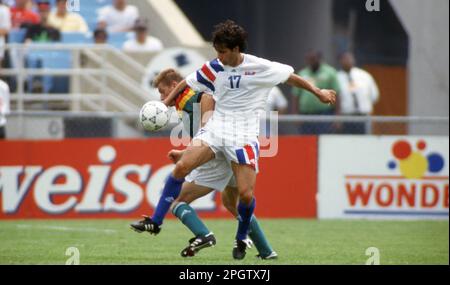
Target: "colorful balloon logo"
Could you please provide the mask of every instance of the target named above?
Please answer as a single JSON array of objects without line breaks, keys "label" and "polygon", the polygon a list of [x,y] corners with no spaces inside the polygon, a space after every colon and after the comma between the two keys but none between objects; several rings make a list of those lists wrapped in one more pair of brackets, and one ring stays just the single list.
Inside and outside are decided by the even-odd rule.
[{"label": "colorful balloon logo", "polygon": [[444,167],[444,161],[443,156],[437,153],[432,153],[426,156],[421,153],[425,150],[427,146],[425,141],[421,140],[417,142],[416,147],[417,151],[413,151],[413,148],[409,142],[404,140],[401,140],[394,143],[392,149],[392,153],[397,161],[388,161],[388,169],[395,169],[399,167],[401,172],[406,178],[413,179],[418,179],[423,177],[427,171],[434,174],[440,172]]}]

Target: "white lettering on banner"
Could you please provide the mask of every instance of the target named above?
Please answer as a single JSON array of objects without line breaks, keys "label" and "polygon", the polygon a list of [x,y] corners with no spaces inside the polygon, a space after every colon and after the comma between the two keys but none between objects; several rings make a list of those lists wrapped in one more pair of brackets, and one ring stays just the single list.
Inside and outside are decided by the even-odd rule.
[{"label": "white lettering on banner", "polygon": [[[48,169],[37,179],[34,191],[34,198],[39,208],[48,213],[55,214],[60,214],[68,211],[76,205],[77,199],[73,196],[68,198],[66,202],[58,205],[52,202],[52,195],[57,194],[76,194],[80,192],[82,187],[82,179],[77,170],[67,166],[55,166]],[[66,179],[64,183],[57,183],[57,179],[61,177]]]},{"label": "white lettering on banner", "polygon": [[150,166],[148,165],[141,166],[137,165],[126,165],[119,168],[114,174],[112,180],[113,186],[116,192],[123,194],[127,197],[126,201],[122,203],[117,203],[114,198],[115,194],[107,194],[105,201],[104,210],[107,211],[128,212],[133,210],[139,206],[143,199],[142,188],[138,185],[127,179],[127,176],[132,173],[138,174],[138,178],[140,183],[144,183],[147,181],[150,170]]},{"label": "white lettering on banner", "polygon": [[85,189],[85,193],[83,198],[81,202],[76,206],[75,210],[82,213],[96,212],[100,212],[102,210],[101,199],[106,188],[109,178],[111,167],[109,166],[89,166],[88,170],[90,177],[87,185]]},{"label": "white lettering on banner", "polygon": [[[97,213],[108,212],[125,213],[135,210],[146,200],[151,206],[156,207],[162,192],[166,179],[174,168],[173,164],[161,167],[152,175],[152,167],[148,164],[141,165],[131,164],[120,165],[113,171],[110,165],[104,165],[113,163],[116,157],[116,151],[111,145],[101,146],[97,153],[98,159],[103,165],[87,165],[87,182],[82,175],[82,170],[68,165],[56,165],[45,169],[41,166],[0,166],[0,193],[2,197],[2,206],[1,211],[6,214],[14,214],[18,212],[25,198],[33,187],[33,199],[38,208],[45,213],[54,215],[63,214],[73,210],[77,213]],[[216,206],[214,197],[216,193],[212,192],[208,195],[197,200],[191,205],[195,208],[201,210],[214,210]],[[57,204],[53,199],[59,195],[67,195],[62,203],[59,199]],[[105,194],[108,184],[113,188],[114,192]],[[116,194],[120,194],[124,199],[118,202]]]},{"label": "white lettering on banner", "polygon": [[[16,212],[20,206],[22,202],[34,180],[42,170],[42,167],[34,166],[27,167],[19,166],[14,166],[10,167],[0,167],[0,192],[2,191],[3,194],[2,199],[2,209],[4,213],[12,214]],[[19,186],[20,177],[25,171],[25,174],[22,182]]]}]

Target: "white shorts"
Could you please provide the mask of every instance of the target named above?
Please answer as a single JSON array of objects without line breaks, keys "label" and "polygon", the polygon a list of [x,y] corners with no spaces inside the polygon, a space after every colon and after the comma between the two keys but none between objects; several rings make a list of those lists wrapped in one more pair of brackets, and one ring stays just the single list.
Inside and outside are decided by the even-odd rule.
[{"label": "white shorts", "polygon": [[198,185],[210,188],[222,192],[228,186],[232,187],[236,187],[236,181],[235,179],[229,163],[225,158],[225,157],[219,154],[216,158],[198,167],[191,172],[185,179],[188,182]]},{"label": "white shorts", "polygon": [[228,163],[233,162],[242,165],[248,165],[252,167],[258,174],[259,168],[258,169],[259,150],[259,142],[257,137],[245,139],[238,143],[236,143],[231,139],[222,139],[215,135],[211,132],[207,130],[202,128],[198,132],[194,139],[198,139],[206,142],[217,157],[221,154],[225,157]]}]

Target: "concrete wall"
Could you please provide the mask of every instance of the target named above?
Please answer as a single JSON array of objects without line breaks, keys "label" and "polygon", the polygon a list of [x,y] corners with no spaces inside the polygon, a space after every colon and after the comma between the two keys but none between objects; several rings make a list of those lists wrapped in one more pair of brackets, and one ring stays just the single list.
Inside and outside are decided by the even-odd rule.
[{"label": "concrete wall", "polygon": [[391,0],[390,2],[396,11],[410,37],[410,55],[408,64],[409,74],[409,115],[414,116],[449,116],[449,0],[432,0],[428,1],[418,0]]}]

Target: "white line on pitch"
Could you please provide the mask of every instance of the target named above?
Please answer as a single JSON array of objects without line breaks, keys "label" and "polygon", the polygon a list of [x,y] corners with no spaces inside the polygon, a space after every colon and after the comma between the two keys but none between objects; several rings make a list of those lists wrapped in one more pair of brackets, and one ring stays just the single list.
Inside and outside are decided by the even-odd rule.
[{"label": "white line on pitch", "polygon": [[37,226],[26,224],[21,224],[17,225],[17,228],[22,229],[41,229],[48,230],[63,231],[84,232],[100,232],[104,233],[111,234],[117,233],[117,230],[111,229],[106,229],[86,228],[72,228],[64,226]]}]

